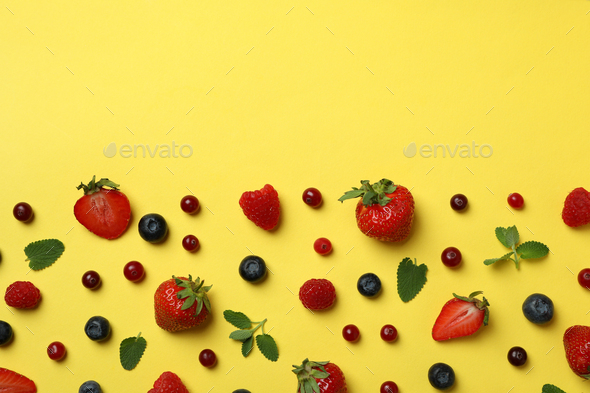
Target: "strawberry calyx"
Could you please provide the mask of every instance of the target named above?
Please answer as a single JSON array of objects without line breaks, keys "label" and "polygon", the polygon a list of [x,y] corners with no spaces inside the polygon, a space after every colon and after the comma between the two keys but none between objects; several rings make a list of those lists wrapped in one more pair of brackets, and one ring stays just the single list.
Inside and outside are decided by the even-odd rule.
[{"label": "strawberry calyx", "polygon": [[462,300],[466,302],[474,303],[475,306],[480,310],[484,311],[485,313],[483,322],[484,326],[487,326],[489,318],[489,308],[490,304],[485,297],[481,300],[474,297],[484,293],[481,291],[476,291],[472,293],[467,297],[461,296],[454,294],[453,292],[453,296],[458,299]]},{"label": "strawberry calyx", "polygon": [[292,371],[297,375],[298,381],[297,393],[307,393],[311,392],[320,393],[320,388],[315,378],[322,379],[329,377],[331,375],[325,370],[324,366],[328,364],[330,361],[322,362],[318,362],[310,361],[306,358],[300,366],[293,365],[294,369]]},{"label": "strawberry calyx", "polygon": [[95,175],[92,179],[87,186],[83,183],[76,187],[76,190],[83,189],[85,195],[90,195],[94,193],[99,192],[102,188],[106,186],[116,190],[119,185],[111,181],[107,178],[101,178],[97,183],[95,180]]},{"label": "strawberry calyx", "polygon": [[179,278],[172,276],[175,281],[176,285],[184,289],[178,292],[177,295],[178,299],[185,299],[181,308],[181,310],[185,310],[191,307],[197,301],[197,307],[195,316],[199,315],[204,305],[211,314],[211,306],[207,294],[207,292],[211,289],[212,285],[208,286],[204,286],[204,279],[202,282],[198,276],[194,282],[190,274],[188,280]]},{"label": "strawberry calyx", "polygon": [[390,180],[383,178],[383,179],[371,185],[369,180],[361,180],[361,188],[352,187],[352,190],[345,192],[338,200],[342,202],[345,200],[360,197],[362,197],[362,202],[364,206],[370,206],[378,203],[381,206],[386,206],[392,199],[386,195],[391,194],[396,190],[397,186]]}]

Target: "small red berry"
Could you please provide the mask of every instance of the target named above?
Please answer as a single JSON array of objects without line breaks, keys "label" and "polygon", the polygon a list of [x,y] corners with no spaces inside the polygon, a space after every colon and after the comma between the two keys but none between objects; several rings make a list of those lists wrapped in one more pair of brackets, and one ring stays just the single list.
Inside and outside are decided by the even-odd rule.
[{"label": "small red berry", "polygon": [[5,295],[5,303],[9,306],[21,309],[28,309],[36,307],[41,298],[41,294],[39,290],[33,283],[26,281],[16,281],[7,287]]},{"label": "small red berry", "polygon": [[515,346],[510,349],[507,356],[509,363],[515,366],[521,366],[525,364],[527,359],[527,352],[521,347]]},{"label": "small red berry", "polygon": [[187,195],[181,199],[180,205],[182,210],[187,213],[189,214],[193,214],[197,212],[199,208],[200,205],[198,200],[195,196],[191,195]]},{"label": "small red berry", "polygon": [[182,244],[184,249],[190,252],[194,252],[199,246],[199,240],[193,235],[188,235],[183,238]]},{"label": "small red berry", "polygon": [[462,261],[462,257],[461,253],[457,248],[453,247],[449,247],[444,250],[443,251],[441,255],[441,259],[444,265],[448,267],[454,267],[458,266],[461,262]]},{"label": "small red berry", "polygon": [[216,356],[214,352],[209,349],[205,349],[200,352],[199,357],[199,362],[205,367],[209,367],[207,368],[213,367],[216,363]]},{"label": "small red berry", "polygon": [[58,361],[62,359],[63,359],[66,354],[66,349],[64,345],[60,342],[56,341],[57,342],[52,342],[47,348],[47,352],[50,359]]},{"label": "small red berry", "polygon": [[326,238],[318,238],[314,243],[314,249],[317,253],[321,255],[325,255],[329,254],[332,250],[332,245],[330,241]]},{"label": "small red berry", "polygon": [[100,275],[95,271],[90,270],[83,274],[82,281],[83,286],[89,289],[94,289],[98,287],[100,285],[101,281]]},{"label": "small red berry", "polygon": [[467,197],[465,195],[461,194],[455,194],[451,199],[450,203],[453,210],[457,211],[461,211],[465,209],[467,207],[468,201]]},{"label": "small red berry", "polygon": [[390,381],[387,381],[382,384],[380,389],[380,393],[398,393],[398,391],[399,391],[397,386],[394,382]]},{"label": "small red berry", "polygon": [[302,198],[305,204],[306,204],[314,208],[319,206],[322,202],[322,195],[320,191],[318,189],[314,188],[307,188],[303,193]]},{"label": "small red berry", "polygon": [[360,334],[358,327],[352,324],[349,324],[344,327],[342,331],[343,338],[347,341],[351,342],[355,342],[359,340]]},{"label": "small red berry", "polygon": [[380,332],[381,337],[384,341],[389,342],[395,341],[398,335],[397,330],[393,325],[388,325],[383,326]]},{"label": "small red berry", "polygon": [[21,203],[16,204],[13,209],[13,214],[15,218],[19,221],[23,222],[27,222],[31,220],[33,216],[33,212],[32,208],[28,203],[24,202],[19,202]]},{"label": "small red berry", "polygon": [[524,201],[523,197],[520,194],[516,193],[510,193],[507,199],[508,204],[512,207],[516,209],[519,209],[523,207]]},{"label": "small red berry", "polygon": [[578,275],[578,281],[581,286],[585,288],[590,290],[590,268],[585,268],[580,271]]},{"label": "small red berry", "polygon": [[145,272],[143,265],[139,262],[135,261],[132,261],[127,263],[124,267],[124,275],[126,279],[132,282],[136,282],[141,280],[144,276]]}]

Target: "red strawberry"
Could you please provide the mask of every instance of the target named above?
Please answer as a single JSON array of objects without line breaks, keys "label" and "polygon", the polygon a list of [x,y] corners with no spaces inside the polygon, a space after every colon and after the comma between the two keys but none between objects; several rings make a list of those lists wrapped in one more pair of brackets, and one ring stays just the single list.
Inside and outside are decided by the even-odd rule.
[{"label": "red strawberry", "polygon": [[156,323],[163,329],[170,332],[174,332],[188,329],[200,325],[207,317],[211,311],[211,308],[207,293],[212,286],[203,287],[204,282],[198,278],[193,282],[190,274],[188,279],[184,277],[174,277],[160,284],[154,295],[155,315]]},{"label": "red strawberry", "polygon": [[[306,358],[301,366],[297,366],[293,365],[294,369],[293,372],[297,375],[298,383],[297,392],[300,393],[314,392],[319,393],[347,393],[347,386],[344,374],[338,366],[329,362],[311,362]],[[316,389],[316,384],[319,389]]]},{"label": "red strawberry", "polygon": [[31,380],[22,375],[10,370],[4,368],[0,368],[0,392],[5,393],[36,393],[37,389],[35,383]]},{"label": "red strawberry", "polygon": [[586,379],[590,379],[590,353],[588,350],[590,347],[590,326],[583,326],[577,325],[569,328],[565,333],[563,339],[567,361],[570,367],[575,374]]},{"label": "red strawberry", "polygon": [[571,227],[576,227],[590,223],[590,193],[583,188],[580,187],[575,189],[568,194],[564,203],[564,207],[562,213],[562,218],[565,224]]},{"label": "red strawberry", "polygon": [[263,229],[268,230],[272,230],[278,224],[280,213],[280,205],[277,191],[271,185],[267,184],[260,190],[243,192],[239,202],[240,206],[247,218]]},{"label": "red strawberry", "polygon": [[26,281],[17,281],[6,288],[5,298],[6,304],[9,306],[21,309],[28,309],[36,307],[41,298],[41,294],[39,290],[33,283]]},{"label": "red strawberry", "polygon": [[174,373],[168,371],[163,373],[154,383],[154,387],[147,392],[149,393],[189,393],[188,389],[184,385],[179,377]]},{"label": "red strawberry", "polygon": [[453,293],[454,298],[447,302],[443,307],[433,327],[432,334],[434,340],[438,341],[442,341],[454,338],[466,336],[473,334],[483,325],[487,325],[489,317],[488,302],[484,296],[482,301],[474,297],[484,292],[478,291],[471,294],[467,297],[458,296]]},{"label": "red strawberry", "polygon": [[[117,238],[123,234],[127,227],[130,219],[131,210],[128,198],[124,194],[116,189],[119,185],[105,178],[95,182],[95,175],[88,185],[80,184],[77,189],[84,189],[84,196],[77,201],[74,207],[74,214],[78,221],[93,233],[99,236],[110,240]],[[108,190],[102,188],[106,186],[111,188]]]},{"label": "red strawberry", "polygon": [[320,310],[328,308],[334,303],[336,296],[335,288],[329,280],[325,279],[310,279],[303,284],[299,292],[299,297],[303,305],[310,310]]},{"label": "red strawberry", "polygon": [[362,197],[356,207],[355,213],[358,227],[367,236],[386,242],[399,242],[405,240],[409,235],[412,225],[414,214],[414,198],[408,189],[400,185],[394,185],[392,181],[387,179],[383,179],[372,185],[366,180],[361,181],[361,189],[354,187],[352,191],[348,191],[338,200],[342,202],[347,199]]}]

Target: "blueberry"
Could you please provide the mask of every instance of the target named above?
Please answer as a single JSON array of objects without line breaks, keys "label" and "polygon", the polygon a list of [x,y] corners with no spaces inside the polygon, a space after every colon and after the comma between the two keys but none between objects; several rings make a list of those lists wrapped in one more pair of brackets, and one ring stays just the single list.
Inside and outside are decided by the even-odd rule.
[{"label": "blueberry", "polygon": [[552,300],[545,295],[537,293],[535,293],[526,298],[522,306],[522,310],[525,317],[531,322],[537,324],[544,324],[548,322],[553,318],[554,310],[554,306]]},{"label": "blueberry", "polygon": [[90,380],[85,382],[80,386],[79,391],[78,393],[102,393],[102,390],[100,386],[96,381]]},{"label": "blueberry", "polygon": [[378,276],[372,273],[366,273],[359,278],[357,282],[357,288],[361,295],[371,298],[377,296],[381,289],[381,282]]},{"label": "blueberry", "polygon": [[248,390],[244,389],[239,389],[232,392],[233,393],[252,393]]},{"label": "blueberry", "polygon": [[158,214],[153,213],[144,215],[140,220],[138,226],[140,236],[145,240],[151,243],[158,243],[164,239],[168,231],[166,220],[162,216]]},{"label": "blueberry", "polygon": [[109,335],[111,331],[110,325],[109,321],[105,318],[100,316],[95,316],[90,318],[86,324],[84,329],[86,334],[91,340],[96,341],[101,341],[106,339]]},{"label": "blueberry", "polygon": [[245,280],[249,282],[255,283],[261,281],[266,275],[266,265],[263,259],[255,255],[251,255],[244,258],[241,262],[239,266],[239,273],[241,277]]},{"label": "blueberry", "polygon": [[435,388],[439,390],[445,390],[453,386],[455,379],[455,374],[453,369],[448,365],[444,363],[436,363],[431,366],[428,372],[428,378],[431,385]]},{"label": "blueberry", "polygon": [[13,329],[12,331],[11,325],[6,322],[2,321],[0,321],[0,346],[4,345],[10,342],[13,336]]}]

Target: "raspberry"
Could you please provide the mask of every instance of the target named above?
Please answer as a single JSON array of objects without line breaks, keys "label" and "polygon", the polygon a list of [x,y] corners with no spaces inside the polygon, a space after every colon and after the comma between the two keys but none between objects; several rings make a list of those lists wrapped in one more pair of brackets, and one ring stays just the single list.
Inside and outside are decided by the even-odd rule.
[{"label": "raspberry", "polygon": [[154,387],[147,392],[149,393],[189,393],[187,389],[179,377],[175,373],[167,371],[167,372],[162,373],[160,377],[154,382]]},{"label": "raspberry", "polygon": [[40,290],[35,287],[33,283],[26,281],[16,281],[7,288],[5,296],[5,300],[7,305],[15,308],[24,309],[34,308],[38,303],[41,298]]},{"label": "raspberry", "polygon": [[310,279],[303,284],[299,292],[299,297],[303,305],[310,310],[320,310],[328,308],[333,304],[336,298],[336,293],[333,285],[328,279]]},{"label": "raspberry", "polygon": [[240,206],[248,219],[258,226],[265,230],[272,230],[278,224],[280,213],[280,205],[277,191],[271,186],[271,185],[267,184],[260,190],[244,192],[239,201]]},{"label": "raspberry", "polygon": [[583,188],[580,187],[573,190],[566,198],[562,214],[562,218],[565,224],[571,227],[576,227],[590,223],[590,193]]}]

